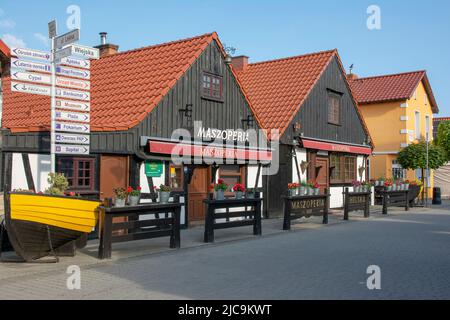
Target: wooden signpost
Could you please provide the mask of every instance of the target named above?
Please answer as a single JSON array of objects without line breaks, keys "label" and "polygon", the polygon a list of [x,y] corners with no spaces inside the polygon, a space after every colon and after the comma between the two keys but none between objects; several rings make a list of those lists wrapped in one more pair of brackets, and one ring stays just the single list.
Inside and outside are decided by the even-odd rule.
[{"label": "wooden signpost", "polygon": [[344,220],[349,220],[349,213],[352,211],[356,211],[360,210],[364,211],[364,217],[369,219],[370,215],[370,210],[371,192],[349,192],[349,188],[345,188],[344,195]]}]

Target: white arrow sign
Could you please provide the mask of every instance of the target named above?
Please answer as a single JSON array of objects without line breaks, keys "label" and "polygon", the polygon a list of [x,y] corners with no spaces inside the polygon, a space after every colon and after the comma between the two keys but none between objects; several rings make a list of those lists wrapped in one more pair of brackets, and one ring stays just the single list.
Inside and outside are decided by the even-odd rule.
[{"label": "white arrow sign", "polygon": [[56,119],[59,120],[67,120],[79,122],[88,123],[90,122],[90,115],[86,113],[69,112],[61,111],[56,111]]},{"label": "white arrow sign", "polygon": [[70,78],[58,77],[56,79],[56,84],[57,86],[68,87],[76,89],[86,90],[90,90],[90,83],[89,81],[74,79]]},{"label": "white arrow sign", "polygon": [[57,61],[64,58],[68,57],[72,55],[72,49],[71,45],[60,50],[55,52],[55,60],[57,60]]},{"label": "white arrow sign", "polygon": [[31,62],[22,60],[15,58],[11,58],[11,66],[16,68],[43,72],[51,72],[51,68],[50,65],[41,63]]},{"label": "white arrow sign", "polygon": [[32,82],[44,84],[51,84],[51,76],[49,75],[34,73],[24,72],[20,71],[12,70],[11,75],[12,80],[16,80]]},{"label": "white arrow sign", "polygon": [[62,109],[72,110],[77,111],[86,111],[86,112],[90,111],[90,103],[86,102],[69,101],[69,100],[56,99],[56,107]]},{"label": "white arrow sign", "polygon": [[78,154],[85,155],[89,154],[89,146],[66,145],[64,145],[56,144],[55,147],[55,152],[59,154]]},{"label": "white arrow sign", "polygon": [[82,70],[73,68],[57,66],[56,71],[57,74],[66,76],[79,78],[89,80],[90,78],[90,72],[86,70]]},{"label": "white arrow sign", "polygon": [[73,55],[77,55],[88,59],[99,59],[100,57],[99,49],[81,45],[77,44],[73,44],[75,45],[72,45],[72,51]]},{"label": "white arrow sign", "polygon": [[46,61],[47,62],[51,62],[51,55],[50,53],[36,50],[19,48],[12,48],[11,53],[11,55],[16,56],[22,58],[26,58],[30,59]]},{"label": "white arrow sign", "polygon": [[67,123],[61,122],[56,122],[55,129],[58,131],[66,132],[81,133],[90,133],[90,125],[86,124]]},{"label": "white arrow sign", "polygon": [[55,38],[54,40],[55,42],[55,48],[58,49],[70,44],[71,44],[79,40],[80,36],[80,31],[79,29],[75,29],[65,34]]},{"label": "white arrow sign", "polygon": [[69,99],[81,100],[86,101],[90,101],[90,93],[88,92],[78,91],[60,88],[56,88],[56,96],[59,97]]},{"label": "white arrow sign", "polygon": [[90,136],[88,135],[80,135],[72,134],[60,133],[56,133],[55,137],[56,143],[63,143],[78,144],[89,145],[90,143]]},{"label": "white arrow sign", "polygon": [[89,69],[91,64],[89,60],[82,60],[69,57],[67,57],[59,60],[58,64],[71,66],[80,68]]},{"label": "white arrow sign", "polygon": [[51,94],[51,87],[45,86],[41,86],[28,84],[15,82],[11,82],[11,90],[14,92],[20,92],[25,93],[42,95],[46,95],[50,96]]}]

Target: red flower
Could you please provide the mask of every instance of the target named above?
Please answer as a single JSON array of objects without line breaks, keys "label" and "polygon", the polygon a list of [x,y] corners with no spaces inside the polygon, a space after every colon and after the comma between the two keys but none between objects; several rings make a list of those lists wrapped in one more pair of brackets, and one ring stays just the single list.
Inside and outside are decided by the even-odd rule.
[{"label": "red flower", "polygon": [[131,193],[133,190],[134,189],[130,186],[128,186],[127,189],[127,193]]},{"label": "red flower", "polygon": [[224,182],[224,180],[222,179],[218,179],[218,184],[223,184]]},{"label": "red flower", "polygon": [[72,197],[76,196],[75,195],[75,192],[71,192],[68,194]]},{"label": "red flower", "polygon": [[142,189],[139,185],[137,188],[138,191],[141,191]]}]

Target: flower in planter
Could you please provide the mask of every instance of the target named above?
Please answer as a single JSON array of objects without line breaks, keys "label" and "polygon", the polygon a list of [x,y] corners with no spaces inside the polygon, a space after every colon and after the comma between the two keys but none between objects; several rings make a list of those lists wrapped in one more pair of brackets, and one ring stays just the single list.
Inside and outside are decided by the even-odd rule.
[{"label": "flower in planter", "polygon": [[233,190],[235,192],[245,192],[245,188],[243,184],[238,183],[234,185]]},{"label": "flower in planter", "polygon": [[312,186],[313,189],[319,189],[320,187],[320,185],[316,182],[314,182]]},{"label": "flower in planter", "polygon": [[170,186],[164,185],[161,184],[159,188],[155,190],[157,190],[159,192],[171,192],[172,190]]},{"label": "flower in planter", "polygon": [[120,188],[116,188],[113,190],[115,195],[117,199],[122,199],[122,200],[127,198],[128,193],[126,192],[128,191],[121,187]]},{"label": "flower in planter", "polygon": [[393,185],[393,184],[392,180],[389,179],[384,182],[384,186],[389,187]]},{"label": "flower in planter", "polygon": [[290,190],[294,190],[298,188],[299,186],[299,184],[297,183],[289,183],[288,185],[288,189]]},{"label": "flower in planter", "polygon": [[361,182],[360,182],[356,180],[355,180],[353,181],[352,182],[352,186],[355,187],[360,187],[362,185]]},{"label": "flower in planter", "polygon": [[223,179],[219,179],[217,183],[211,185],[211,189],[214,189],[216,191],[226,191],[228,189],[228,185],[225,183]]},{"label": "flower in planter", "polygon": [[127,194],[130,196],[135,197],[140,196],[142,188],[139,186],[135,189],[133,189],[133,188],[129,186],[127,189]]}]

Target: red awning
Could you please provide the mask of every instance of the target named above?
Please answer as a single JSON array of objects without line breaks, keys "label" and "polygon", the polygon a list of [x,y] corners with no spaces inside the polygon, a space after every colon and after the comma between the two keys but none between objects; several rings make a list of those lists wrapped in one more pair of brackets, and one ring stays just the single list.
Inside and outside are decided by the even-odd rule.
[{"label": "red awning", "polygon": [[356,154],[371,155],[373,150],[369,147],[365,147],[349,145],[345,144],[331,143],[319,141],[302,139],[303,145],[306,148],[321,150],[335,152],[351,153]]},{"label": "red awning", "polygon": [[272,159],[272,151],[265,149],[257,149],[227,146],[210,145],[190,144],[177,142],[163,141],[149,140],[149,152],[152,153],[169,155],[173,154],[183,156],[189,156],[197,158],[218,159],[252,160],[262,162],[270,162]]}]

